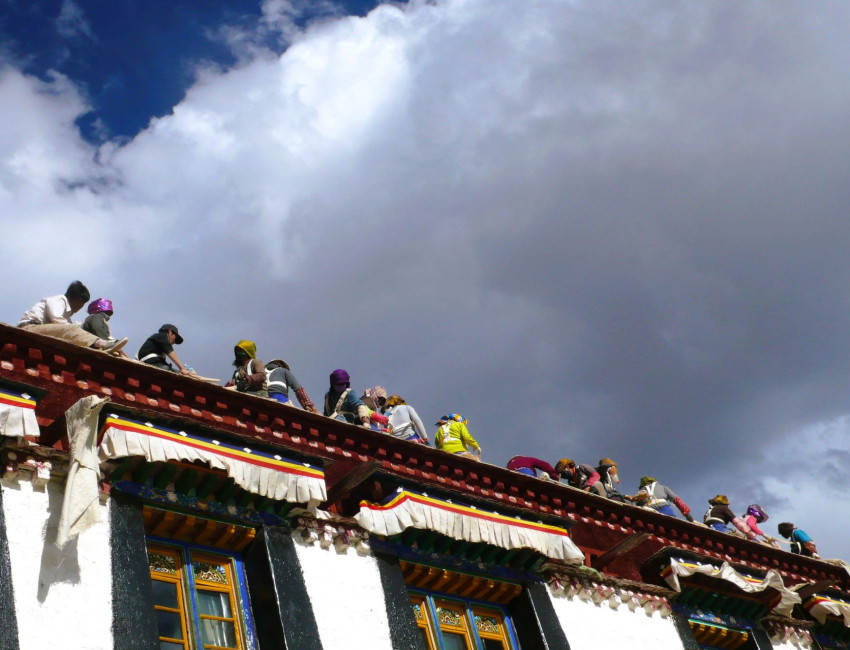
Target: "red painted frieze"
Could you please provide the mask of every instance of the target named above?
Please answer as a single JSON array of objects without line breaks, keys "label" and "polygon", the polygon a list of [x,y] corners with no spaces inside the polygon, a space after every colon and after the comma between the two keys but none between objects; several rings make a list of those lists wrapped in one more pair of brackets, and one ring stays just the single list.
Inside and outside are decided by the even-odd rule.
[{"label": "red painted frieze", "polygon": [[422,489],[437,488],[472,502],[487,502],[492,506],[553,522],[569,520],[571,535],[579,546],[604,552],[632,534],[647,532],[650,536],[624,558],[615,561],[605,570],[633,580],[642,561],[665,546],[674,546],[761,569],[781,570],[790,583],[828,579],[850,588],[848,574],[830,564],[778,550],[627,504],[620,504],[589,493],[515,473],[504,468],[462,458],[356,426],[349,425],[270,400],[251,396],[141,364],[5,325],[0,325],[0,377],[44,392],[35,410],[43,433],[39,444],[61,448],[64,432],[63,413],[80,398],[93,393],[109,397],[114,404],[147,414],[151,418],[182,419],[249,441],[262,440],[274,447],[325,461],[379,460],[382,472],[416,483]]}]

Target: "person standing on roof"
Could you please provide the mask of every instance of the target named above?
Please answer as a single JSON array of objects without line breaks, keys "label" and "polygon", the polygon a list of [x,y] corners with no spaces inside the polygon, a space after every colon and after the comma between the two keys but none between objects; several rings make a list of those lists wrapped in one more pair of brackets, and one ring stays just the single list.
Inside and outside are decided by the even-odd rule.
[{"label": "person standing on roof", "polygon": [[234,347],[234,359],[233,364],[235,368],[231,381],[225,386],[235,386],[236,390],[260,397],[268,397],[266,383],[267,377],[264,364],[256,356],[256,344],[248,340],[240,340]]},{"label": "person standing on roof", "polygon": [[557,482],[560,478],[555,468],[545,461],[534,457],[518,456],[513,456],[505,466],[510,470],[523,474],[544,479],[548,477]]},{"label": "person standing on roof", "polygon": [[752,540],[756,539],[755,533],[746,525],[742,519],[737,517],[729,506],[729,501],[727,495],[719,494],[709,500],[710,508],[705,514],[703,520],[706,525],[722,532],[734,533],[733,528],[740,532],[744,536]]},{"label": "person standing on roof", "polygon": [[325,396],[323,415],[333,419],[353,424],[359,424],[370,429],[370,411],[357,396],[351,388],[349,373],[342,369],[336,369],[329,376],[330,387]]},{"label": "person standing on roof", "polygon": [[[110,299],[99,298],[92,301],[87,308],[88,315],[82,326],[83,330],[92,334],[104,340],[111,341],[115,341],[110,329],[109,321],[113,313],[113,305]],[[116,353],[128,359],[128,355],[120,347]]]},{"label": "person standing on roof", "polygon": [[778,531],[781,536],[791,541],[791,552],[797,554],[819,559],[819,557],[816,546],[811,537],[804,531],[795,527],[793,523],[787,522],[783,522],[778,525]]},{"label": "person standing on roof", "polygon": [[566,480],[566,484],[570,486],[584,491],[593,492],[601,496],[605,496],[603,487],[599,484],[600,476],[592,466],[585,464],[577,464],[572,459],[562,458],[555,464],[555,469],[562,481]]},{"label": "person standing on roof", "polygon": [[[163,324],[156,333],[147,338],[139,350],[137,357],[141,362],[161,369],[186,375],[192,374],[192,369],[181,362],[173,347],[183,343],[184,339],[179,333],[177,327],[172,324]],[[168,362],[169,358],[177,366],[177,370]]]},{"label": "person standing on roof", "polygon": [[423,423],[415,409],[406,403],[404,399],[398,395],[392,394],[386,401],[384,414],[388,419],[388,426],[390,434],[396,438],[428,445],[428,436]]},{"label": "person standing on roof", "polygon": [[89,290],[81,281],[74,281],[67,288],[65,294],[48,297],[41,300],[24,313],[18,324],[20,328],[37,333],[62,339],[84,347],[89,347],[106,352],[118,352],[127,342],[126,338],[116,341],[90,333],[72,322],[71,317],[86,305],[90,298]]},{"label": "person standing on roof", "polygon": [[289,397],[289,388],[293,389],[303,409],[313,413],[318,413],[317,409],[304,388],[297,379],[286,362],[280,359],[276,359],[266,364],[268,397],[284,404],[291,404]]},{"label": "person standing on roof", "polygon": [[653,477],[645,476],[640,479],[639,492],[634,496],[625,495],[626,500],[637,502],[666,515],[676,516],[671,503],[675,504],[682,514],[688,521],[693,522],[694,520],[686,503],[669,488],[659,483]]},{"label": "person standing on roof", "polygon": [[453,414],[444,417],[437,423],[440,427],[435,436],[435,444],[436,448],[453,454],[480,461],[482,451],[480,446],[468,431],[467,422],[460,414]]}]

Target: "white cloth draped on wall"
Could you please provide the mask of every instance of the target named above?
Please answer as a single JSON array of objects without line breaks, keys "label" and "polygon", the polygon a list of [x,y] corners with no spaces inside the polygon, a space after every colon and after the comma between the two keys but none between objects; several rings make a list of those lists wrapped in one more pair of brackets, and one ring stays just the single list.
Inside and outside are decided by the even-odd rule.
[{"label": "white cloth draped on wall", "polygon": [[267,453],[145,423],[141,423],[110,415],[103,425],[103,437],[98,451],[100,460],[134,456],[141,456],[150,462],[182,461],[189,462],[202,461],[211,468],[223,470],[241,487],[249,492],[275,500],[282,500],[314,506],[326,500],[327,496],[323,470],[305,463],[300,463]]},{"label": "white cloth draped on wall", "polygon": [[0,386],[0,436],[9,437],[21,437],[26,436],[39,437],[40,431],[35,412],[36,403],[29,394]]},{"label": "white cloth draped on wall", "polygon": [[687,577],[696,574],[704,575],[726,581],[748,593],[759,593],[771,588],[780,594],[780,602],[771,610],[774,613],[789,617],[794,606],[801,602],[800,596],[786,587],[780,574],[772,570],[768,571],[763,578],[756,578],[739,572],[725,561],[719,567],[712,564],[703,564],[670,557],[670,566],[662,574],[666,582],[676,591],[681,591],[679,577]]}]

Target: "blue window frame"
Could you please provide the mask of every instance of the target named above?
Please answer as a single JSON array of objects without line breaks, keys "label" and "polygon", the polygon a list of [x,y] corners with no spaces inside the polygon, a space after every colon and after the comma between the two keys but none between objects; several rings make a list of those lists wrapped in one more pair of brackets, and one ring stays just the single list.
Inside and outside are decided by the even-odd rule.
[{"label": "blue window frame", "polygon": [[519,648],[513,624],[506,610],[497,604],[463,599],[456,596],[410,589],[410,594],[416,620],[426,646],[432,650],[515,650]]},{"label": "blue window frame", "polygon": [[161,650],[251,650],[256,647],[255,637],[241,557],[234,552],[148,536],[148,555]]}]

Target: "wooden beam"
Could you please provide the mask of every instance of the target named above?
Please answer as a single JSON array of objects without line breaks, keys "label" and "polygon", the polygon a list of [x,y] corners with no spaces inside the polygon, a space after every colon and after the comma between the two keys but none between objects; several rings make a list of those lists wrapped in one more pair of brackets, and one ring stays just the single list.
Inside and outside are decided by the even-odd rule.
[{"label": "wooden beam", "polygon": [[819,581],[802,587],[797,590],[797,594],[804,600],[818,592],[833,585],[833,580],[821,580]]},{"label": "wooden beam", "polygon": [[651,535],[647,532],[640,532],[631,535],[622,540],[603,554],[592,560],[591,564],[594,569],[600,570],[618,558],[634,549],[648,539]]},{"label": "wooden beam", "polygon": [[368,478],[381,466],[381,461],[375,460],[370,460],[365,462],[339,461],[330,466],[326,472],[325,477],[327,489],[327,499],[324,505],[335,503]]}]

